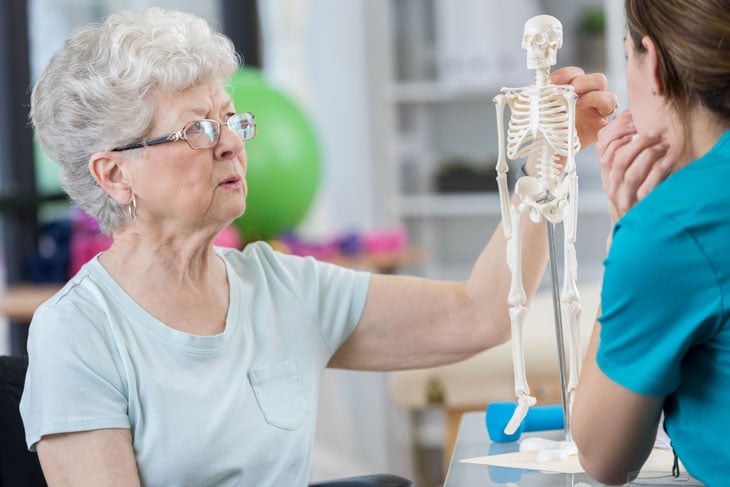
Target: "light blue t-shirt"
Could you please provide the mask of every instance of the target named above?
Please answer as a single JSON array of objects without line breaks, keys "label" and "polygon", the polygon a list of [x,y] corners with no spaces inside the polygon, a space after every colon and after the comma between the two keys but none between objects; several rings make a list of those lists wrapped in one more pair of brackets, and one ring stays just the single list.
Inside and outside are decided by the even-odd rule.
[{"label": "light blue t-shirt", "polygon": [[21,408],[29,448],[33,449],[43,435],[106,428],[130,428],[140,476],[145,486],[301,486],[308,482],[320,376],[332,356],[354,329],[364,308],[370,275],[305,258],[280,254],[262,243],[248,245],[244,251],[216,249],[226,263],[230,292],[230,303],[224,333],[212,336],[195,336],[177,331],[154,318],[127,295],[96,259],[88,263],[59,293],[39,308],[31,323],[28,347],[30,362]]},{"label": "light blue t-shirt", "polygon": [[705,156],[676,172],[625,215],[615,226],[611,249],[606,260],[602,296],[601,334],[597,358],[601,370],[614,381],[640,394],[667,397],[664,409],[666,428],[677,454],[691,474],[709,486],[730,486],[730,450],[726,447],[730,434],[730,188],[730,132],[728,130]]}]

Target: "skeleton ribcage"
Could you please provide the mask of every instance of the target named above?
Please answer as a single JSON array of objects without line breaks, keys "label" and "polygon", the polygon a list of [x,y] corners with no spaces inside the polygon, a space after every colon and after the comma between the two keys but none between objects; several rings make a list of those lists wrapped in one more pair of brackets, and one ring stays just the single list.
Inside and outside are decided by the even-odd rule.
[{"label": "skeleton ribcage", "polygon": [[[568,156],[568,132],[569,128],[568,111],[568,103],[563,94],[565,90],[555,86],[548,86],[543,88],[532,87],[522,90],[516,95],[508,94],[507,102],[511,110],[507,139],[507,156],[513,160],[525,157],[532,152],[544,153],[546,149],[556,156]],[[575,152],[579,151],[580,145],[576,131],[574,133],[574,148]]]}]

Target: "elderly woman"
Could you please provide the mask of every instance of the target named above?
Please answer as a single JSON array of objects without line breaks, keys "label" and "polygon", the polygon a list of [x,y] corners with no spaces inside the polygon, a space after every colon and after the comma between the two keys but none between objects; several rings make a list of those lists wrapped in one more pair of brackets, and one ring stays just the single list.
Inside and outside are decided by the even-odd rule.
[{"label": "elderly woman", "polygon": [[[372,275],[276,252],[264,243],[252,243],[242,251],[214,247],[214,237],[246,210],[246,142],[256,135],[254,116],[233,105],[224,83],[239,68],[232,43],[193,15],[151,9],[143,13],[117,13],[102,23],[76,29],[39,78],[32,95],[32,118],[44,150],[61,165],[65,188],[75,203],[98,219],[103,230],[113,236],[112,247],[92,260],[54,297],[37,310],[30,329],[29,345],[30,365],[21,406],[30,449],[37,449],[46,478],[54,485],[305,485],[308,479],[319,381],[325,366],[381,371],[452,363],[508,339],[507,293],[510,279],[501,231],[490,240],[467,282],[440,282],[400,276]],[[582,97],[578,116],[580,137],[585,146],[592,142],[616,103],[614,95],[605,92],[605,77],[570,68],[555,73],[554,82],[573,84]],[[525,283],[530,294],[536,289],[547,260],[544,225],[525,223]]]}]

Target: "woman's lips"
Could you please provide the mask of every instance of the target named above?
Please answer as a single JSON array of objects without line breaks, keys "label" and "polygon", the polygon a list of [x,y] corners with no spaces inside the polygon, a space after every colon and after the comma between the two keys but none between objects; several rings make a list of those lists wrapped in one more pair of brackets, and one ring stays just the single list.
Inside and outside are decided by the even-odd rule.
[{"label": "woman's lips", "polygon": [[233,190],[238,190],[242,189],[243,185],[241,176],[236,175],[227,178],[220,183],[219,186],[226,189]]}]

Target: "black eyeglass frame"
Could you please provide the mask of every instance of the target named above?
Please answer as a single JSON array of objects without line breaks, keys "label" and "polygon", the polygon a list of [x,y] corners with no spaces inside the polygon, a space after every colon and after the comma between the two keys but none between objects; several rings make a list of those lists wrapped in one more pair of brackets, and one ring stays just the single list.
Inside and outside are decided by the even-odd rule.
[{"label": "black eyeglass frame", "polygon": [[[199,150],[213,147],[219,142],[221,133],[221,123],[215,120],[209,119],[201,119],[188,122],[177,132],[167,135],[140,141],[132,143],[112,149],[112,151],[123,151],[174,142],[184,140],[192,150]],[[193,147],[185,135],[185,133],[192,125],[201,122],[210,122],[217,126],[217,133],[216,140],[210,146],[204,147]],[[240,136],[243,141],[247,141],[254,138],[257,131],[257,127],[254,118],[253,112],[240,112],[233,115],[226,120],[225,125],[235,133],[240,135],[239,131],[235,130],[231,124],[234,121],[243,117],[250,122],[253,129],[253,134],[249,137]]]}]

